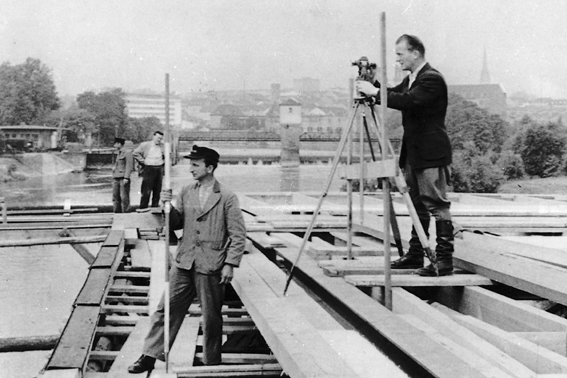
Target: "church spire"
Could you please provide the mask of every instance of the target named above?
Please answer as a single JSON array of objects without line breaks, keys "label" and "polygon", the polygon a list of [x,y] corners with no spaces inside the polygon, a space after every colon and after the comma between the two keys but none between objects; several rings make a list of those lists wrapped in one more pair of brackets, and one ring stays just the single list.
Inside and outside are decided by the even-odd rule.
[{"label": "church spire", "polygon": [[483,64],[480,77],[480,84],[490,84],[491,80],[490,75],[488,69],[487,59],[486,46],[484,49]]}]

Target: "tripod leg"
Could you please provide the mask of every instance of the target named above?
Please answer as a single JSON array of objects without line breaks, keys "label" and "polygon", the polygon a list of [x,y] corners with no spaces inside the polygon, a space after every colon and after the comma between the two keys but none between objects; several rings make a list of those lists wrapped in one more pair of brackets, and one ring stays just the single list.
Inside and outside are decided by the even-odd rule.
[{"label": "tripod leg", "polygon": [[319,200],[309,225],[304,236],[295,261],[292,266],[284,289],[284,297],[286,293],[293,275],[294,269],[298,262],[305,248],[305,246],[310,236],[312,231],[324,199],[327,195],[338,165],[340,161],[340,157],[343,151],[354,123],[359,106],[358,102],[353,110],[348,124],[343,133],[333,160],[333,164],[330,172],[323,192]]},{"label": "tripod leg", "polygon": [[[401,258],[404,254],[399,227],[397,221],[396,215],[393,204],[393,200],[390,191],[389,194],[389,208],[391,215],[390,220],[393,236],[398,253]],[[377,160],[376,159],[371,141],[371,137],[369,131],[365,115],[363,118],[364,129],[365,128],[369,146],[373,162]],[[378,124],[373,111],[372,116],[375,123],[378,129]],[[385,156],[385,152],[382,150],[382,156]],[[380,179],[382,181],[386,179]]]}]

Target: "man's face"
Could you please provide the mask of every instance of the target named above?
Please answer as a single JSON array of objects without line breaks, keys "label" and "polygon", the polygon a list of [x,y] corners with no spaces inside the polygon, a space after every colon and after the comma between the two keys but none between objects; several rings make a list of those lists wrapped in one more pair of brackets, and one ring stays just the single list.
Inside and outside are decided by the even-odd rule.
[{"label": "man's face", "polygon": [[114,143],[114,148],[117,150],[121,149],[122,146],[123,145],[117,142]]},{"label": "man's face", "polygon": [[163,136],[161,134],[157,133],[153,135],[153,141],[156,145],[160,143],[163,138]]},{"label": "man's face", "polygon": [[402,70],[413,72],[416,67],[416,63],[419,57],[419,53],[414,50],[409,50],[407,43],[404,39],[400,43],[396,44],[395,52],[397,57],[396,62],[400,64]]},{"label": "man's face", "polygon": [[212,167],[210,166],[206,166],[205,163],[204,159],[191,159],[190,171],[194,178],[199,181],[208,176],[212,171]]}]

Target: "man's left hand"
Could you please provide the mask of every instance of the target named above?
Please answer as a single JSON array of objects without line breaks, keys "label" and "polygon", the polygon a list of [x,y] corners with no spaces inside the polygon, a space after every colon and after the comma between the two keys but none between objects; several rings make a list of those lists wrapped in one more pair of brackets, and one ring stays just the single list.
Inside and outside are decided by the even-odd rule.
[{"label": "man's left hand", "polygon": [[228,284],[232,281],[233,275],[233,266],[228,264],[225,264],[222,269],[221,273],[221,277],[220,284]]},{"label": "man's left hand", "polygon": [[378,93],[379,89],[377,88],[371,83],[367,81],[358,80],[357,82],[356,80],[356,90],[359,92],[364,94],[368,96],[376,96]]}]

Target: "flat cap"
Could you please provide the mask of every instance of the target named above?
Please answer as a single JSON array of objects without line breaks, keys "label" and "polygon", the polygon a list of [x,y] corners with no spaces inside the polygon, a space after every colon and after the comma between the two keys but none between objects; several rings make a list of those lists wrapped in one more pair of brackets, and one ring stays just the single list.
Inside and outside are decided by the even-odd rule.
[{"label": "flat cap", "polygon": [[218,162],[220,157],[218,153],[214,150],[207,147],[202,147],[195,145],[193,145],[192,149],[190,153],[190,154],[184,156],[184,158],[193,159],[205,159],[205,158],[213,161]]},{"label": "flat cap", "polygon": [[124,145],[125,141],[125,139],[117,137],[114,138],[114,143],[119,143],[123,145]]}]

